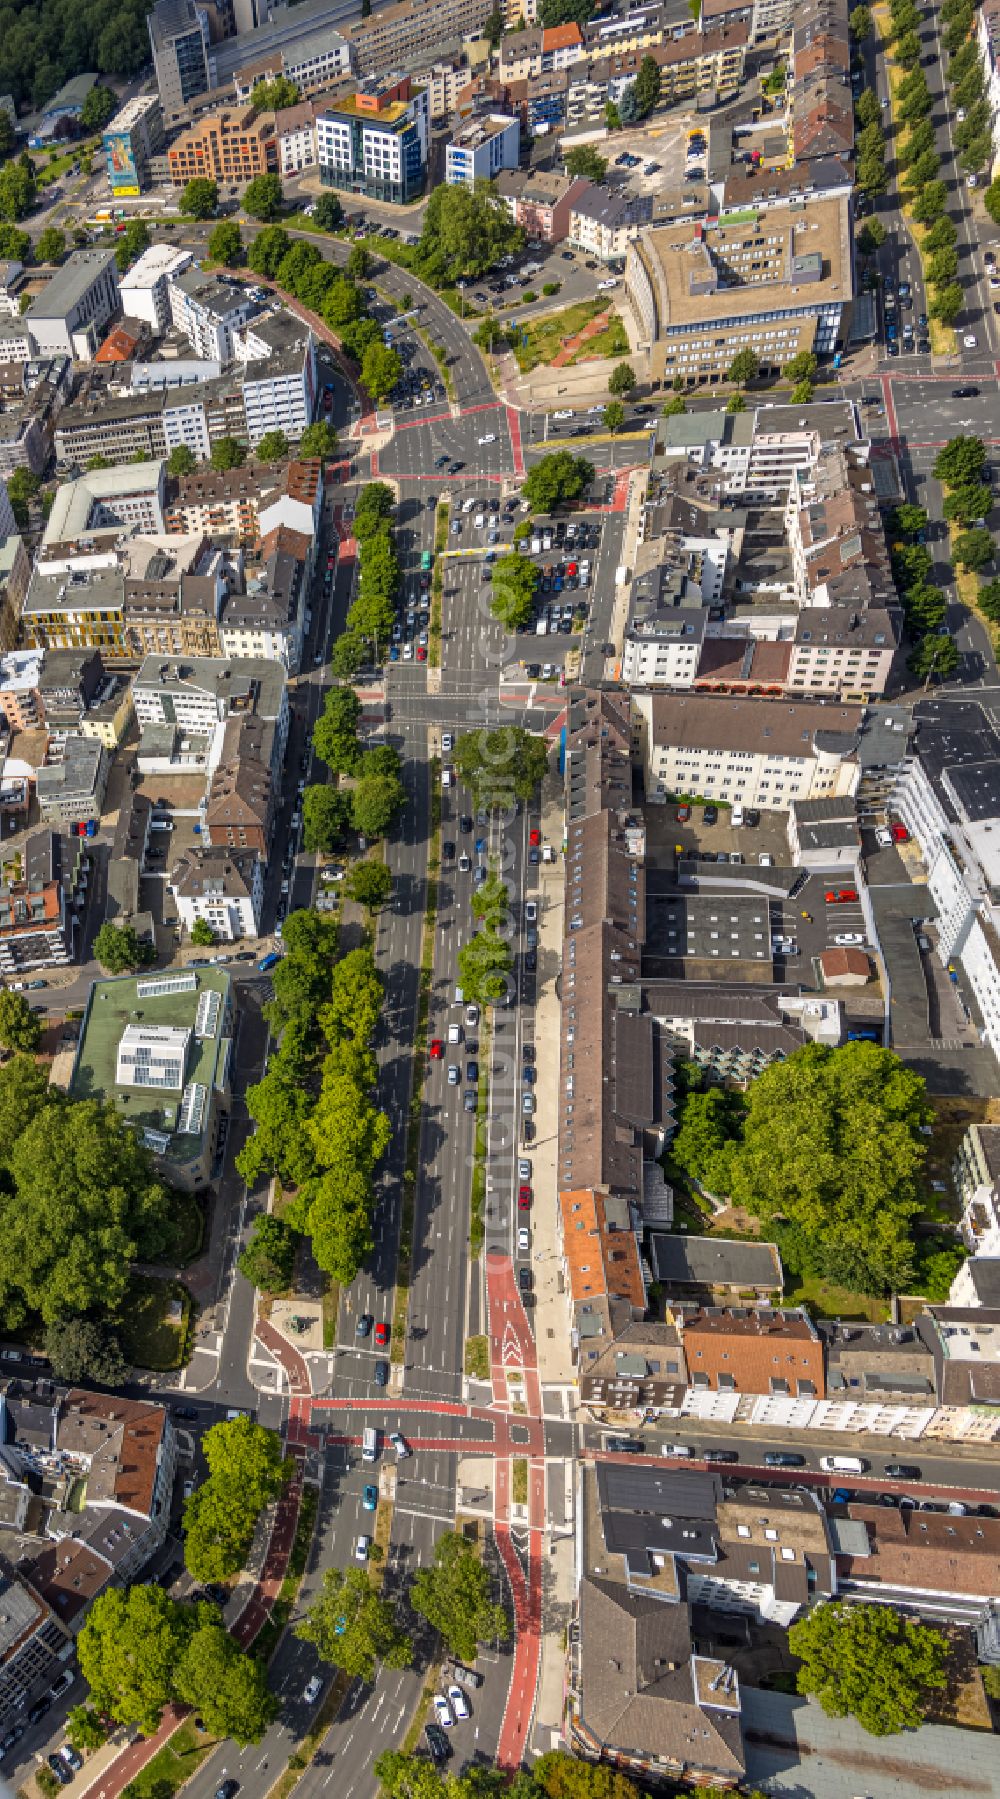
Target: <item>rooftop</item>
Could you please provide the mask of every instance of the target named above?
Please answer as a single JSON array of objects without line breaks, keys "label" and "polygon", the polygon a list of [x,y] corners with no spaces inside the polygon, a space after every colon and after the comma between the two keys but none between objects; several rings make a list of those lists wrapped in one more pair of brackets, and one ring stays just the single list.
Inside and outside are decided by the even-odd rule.
[{"label": "rooftop", "polygon": [[732,222],[695,222],[644,231],[637,245],[656,282],[661,331],[668,333],[690,323],[740,322],[760,312],[851,300],[851,253],[848,204],[844,195],[833,198],[811,200],[807,213],[742,214]]},{"label": "rooftop", "polygon": [[780,1292],[783,1284],[782,1264],[776,1247],[773,1243],[737,1241],[714,1237],[695,1237],[652,1232],[648,1239],[649,1254],[655,1278],[671,1286],[768,1288]]},{"label": "rooftop", "polygon": [[61,319],[75,307],[94,282],[109,268],[113,270],[117,279],[114,250],[91,248],[73,252],[57,271],[41,293],[32,302],[26,315],[28,320]]}]

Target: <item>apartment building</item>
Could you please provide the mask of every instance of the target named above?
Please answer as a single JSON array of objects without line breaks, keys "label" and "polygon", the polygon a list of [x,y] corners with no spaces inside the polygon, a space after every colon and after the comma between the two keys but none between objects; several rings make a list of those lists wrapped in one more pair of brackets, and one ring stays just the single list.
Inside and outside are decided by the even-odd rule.
[{"label": "apartment building", "polygon": [[493,9],[493,0],[397,0],[396,4],[379,6],[366,18],[357,19],[344,26],[344,35],[351,49],[354,69],[362,76],[383,75],[399,69],[418,68],[427,57],[428,48],[463,39],[482,32]]},{"label": "apartment building", "polygon": [[253,447],[268,433],[279,429],[291,442],[299,439],[315,413],[319,389],[315,340],[309,328],[290,312],[276,310],[253,320],[234,337],[234,356],[243,369],[242,391],[247,437]]},{"label": "apartment building", "polygon": [[291,108],[279,110],[275,116],[275,127],[278,152],[278,170],[282,177],[299,174],[315,166],[317,160],[314,104],[306,100]]},{"label": "apartment building", "polygon": [[578,61],[584,53],[584,38],[582,28],[574,22],[567,22],[556,27],[536,28],[505,33],[501,38],[496,53],[497,72],[502,81],[524,80],[565,68]]},{"label": "apartment building", "polygon": [[706,799],[786,811],[792,800],[842,796],[856,792],[859,776],[857,748],[864,713],[861,707],[760,699],[639,692],[632,695],[637,747],[644,766],[647,802],[666,803],[673,794],[696,793]]},{"label": "apartment building", "polygon": [[515,224],[521,227],[529,239],[548,244],[559,243],[568,236],[574,203],[583,197],[591,184],[579,177],[562,176],[548,171],[522,171],[513,169],[502,171],[497,178],[497,192],[509,210]]},{"label": "apartment building", "polygon": [[182,187],[192,178],[206,177],[224,184],[243,184],[260,175],[277,172],[279,166],[277,133],[274,113],[255,113],[252,105],[203,115],[196,124],[173,140],[168,149],[169,175],[175,186]]},{"label": "apartment building", "polygon": [[651,196],[615,192],[598,186],[591,186],[573,202],[570,212],[568,238],[574,247],[605,262],[623,259],[644,226],[648,225],[652,210]]},{"label": "apartment building", "polygon": [[186,853],[171,870],[168,881],[182,927],[189,933],[198,920],[202,919],[210,925],[218,941],[229,942],[254,938],[259,934],[264,892],[264,864],[255,850],[209,849]]},{"label": "apartment building", "polygon": [[122,309],[127,317],[146,323],[154,335],[161,335],[168,329],[171,319],[169,282],[191,267],[194,260],[193,252],[162,242],[154,242],[119,280]]},{"label": "apartment building", "polygon": [[197,736],[213,736],[218,726],[231,718],[253,717],[264,721],[273,728],[273,744],[268,756],[278,770],[288,730],[289,711],[285,673],[275,661],[245,661],[235,666],[226,659],[191,658],[183,662],[165,663],[157,655],[149,655],[133,680],[133,700],[139,726],[169,724]]},{"label": "apartment building", "polygon": [[1000,1126],[971,1124],[961,1139],[952,1167],[954,1185],[962,1206],[961,1229],[966,1246],[973,1256],[1000,1257]]},{"label": "apartment building", "polygon": [[104,336],[106,326],[119,310],[119,288],[114,251],[93,248],[73,252],[27,309],[24,320],[35,354],[42,356],[65,355],[77,361],[91,360]]},{"label": "apartment building", "polygon": [[653,382],[668,386],[679,378],[687,387],[710,386],[724,378],[737,350],[750,349],[765,372],[777,372],[799,351],[830,355],[838,344],[852,295],[852,255],[849,206],[844,199],[829,199],[813,204],[802,218],[776,214],[701,222],[643,231],[627,250],[625,291],[644,339],[650,343]]},{"label": "apartment building", "polygon": [[520,155],[520,125],[518,119],[496,114],[474,117],[461,125],[446,144],[445,180],[448,185],[464,185],[471,190],[477,181],[494,180],[502,170],[515,170],[518,166]]},{"label": "apartment building", "polygon": [[271,765],[265,756],[257,720],[237,717],[227,722],[221,757],[212,775],[202,809],[202,837],[206,846],[230,851],[252,851],[263,861],[267,860],[280,788],[276,786]]},{"label": "apartment building", "polygon": [[384,201],[405,203],[422,191],[425,182],[430,139],[430,111],[426,88],[415,88],[407,75],[394,74],[383,77],[369,76],[352,96],[317,111],[316,125],[318,166],[322,185]]},{"label": "apartment building", "polygon": [[102,143],[109,186],[114,199],[137,196],[150,185],[150,165],[153,157],[164,149],[165,137],[162,108],[158,95],[135,95],[113,118],[105,130]]},{"label": "apartment building", "polygon": [[798,406],[769,406],[731,416],[724,411],[691,413],[663,419],[659,425],[652,469],[681,462],[698,478],[697,489],[702,498],[729,496],[772,503],[787,496],[793,473],[816,469],[825,446],[861,447],[861,434],[854,404],[829,402]]},{"label": "apartment building", "polygon": [[77,951],[77,919],[85,902],[89,865],[85,840],[50,830],[40,830],[28,837],[23,846],[21,874],[16,878],[5,878],[0,884],[0,972],[8,981],[35,970],[69,966]]},{"label": "apartment building", "polygon": [[1000,152],[1000,0],[985,0],[976,15],[975,26],[986,86],[986,99],[989,110],[991,131],[995,152]]},{"label": "apartment building", "polygon": [[198,357],[225,363],[234,357],[236,336],[255,316],[260,309],[244,286],[217,276],[207,275],[195,266],[169,275],[167,290],[172,324],[187,337]]},{"label": "apartment building", "polygon": [[[679,1332],[691,1389],[719,1392],[786,1395],[791,1397],[822,1398],[826,1392],[824,1342],[806,1311],[799,1309],[714,1305],[707,1308],[676,1308],[668,1301],[668,1311]],[[755,1245],[729,1244],[725,1250],[767,1247]]]},{"label": "apartment building", "polygon": [[226,35],[210,27],[209,8],[192,0],[158,0],[147,18],[157,85],[165,117],[170,125],[187,120],[193,101],[216,90],[229,90],[239,99],[247,98],[254,79],[270,74],[284,73],[305,92],[313,92],[352,69],[351,49],[347,39],[336,28],[356,16],[356,0],[300,0],[298,5],[278,8],[259,18],[256,7],[244,7],[239,15],[240,30]]}]

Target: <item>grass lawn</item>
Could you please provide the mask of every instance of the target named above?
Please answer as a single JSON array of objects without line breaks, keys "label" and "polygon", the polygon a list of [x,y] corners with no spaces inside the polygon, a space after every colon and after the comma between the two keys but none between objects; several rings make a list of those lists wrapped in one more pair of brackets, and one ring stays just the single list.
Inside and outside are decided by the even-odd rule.
[{"label": "grass lawn", "polygon": [[486,1335],[472,1336],[466,1340],[464,1364],[464,1371],[467,1377],[484,1380],[489,1379],[490,1372],[489,1361],[489,1347]]},{"label": "grass lawn", "polygon": [[128,1784],[129,1799],[166,1799],[192,1778],[200,1765],[221,1740],[195,1728],[193,1720],[189,1719],[182,1724],[169,1741]]},{"label": "grass lawn", "polygon": [[172,1203],[172,1220],[173,1240],[164,1253],[164,1261],[182,1268],[192,1262],[201,1250],[204,1234],[204,1213],[200,1201],[192,1194],[175,1192]]},{"label": "grass lawn", "polygon": [[588,360],[628,355],[630,346],[627,333],[621,320],[616,314],[603,331],[587,341],[571,359],[574,364]]},{"label": "grass lawn", "polygon": [[[150,1276],[132,1275],[123,1308],[122,1319],[118,1329],[123,1352],[134,1366],[160,1371],[173,1370],[182,1365],[191,1310],[191,1297],[179,1282],[166,1281]],[[175,1322],[168,1314],[168,1308],[175,1299],[181,1305],[181,1317]]]},{"label": "grass lawn", "polygon": [[805,1276],[801,1280],[786,1269],[786,1286],[782,1304],[788,1307],[807,1306],[814,1317],[840,1318],[846,1320],[865,1320],[875,1323],[888,1322],[890,1317],[889,1303],[887,1299],[860,1294],[816,1277]]},{"label": "grass lawn", "polygon": [[[569,306],[543,318],[539,318],[523,325],[520,339],[513,351],[521,373],[527,373],[539,365],[550,363],[563,346],[565,340],[579,331],[593,318],[606,309],[607,301],[595,297]],[[588,344],[586,353],[592,354]]]},{"label": "grass lawn", "polygon": [[522,1505],[527,1505],[528,1497],[528,1464],[526,1458],[518,1457],[513,1460],[512,1471],[512,1503]]}]

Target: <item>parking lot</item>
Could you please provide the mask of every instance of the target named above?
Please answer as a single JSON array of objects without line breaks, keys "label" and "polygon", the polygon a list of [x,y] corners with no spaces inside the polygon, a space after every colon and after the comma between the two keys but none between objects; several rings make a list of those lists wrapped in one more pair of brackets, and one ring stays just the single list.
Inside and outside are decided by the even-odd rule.
[{"label": "parking lot", "polygon": [[[626,185],[630,194],[654,196],[663,189],[674,189],[690,168],[705,173],[709,143],[709,125],[694,112],[686,112],[652,128],[628,131],[628,148],[611,158],[607,176],[608,184],[617,187]],[[692,133],[698,133],[698,142],[692,147],[689,142]]]}]

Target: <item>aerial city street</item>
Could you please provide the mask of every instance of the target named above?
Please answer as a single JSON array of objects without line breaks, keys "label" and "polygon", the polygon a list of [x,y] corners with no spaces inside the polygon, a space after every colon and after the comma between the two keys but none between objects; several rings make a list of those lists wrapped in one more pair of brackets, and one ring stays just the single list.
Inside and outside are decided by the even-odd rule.
[{"label": "aerial city street", "polygon": [[715,1792],[821,1799],[1000,1792],[1000,1110],[1000,592],[992,463],[1000,410],[1000,0],[664,0],[116,1],[81,8],[13,7],[0,60],[0,1793],[26,1799],[449,1799],[615,1799]]}]

